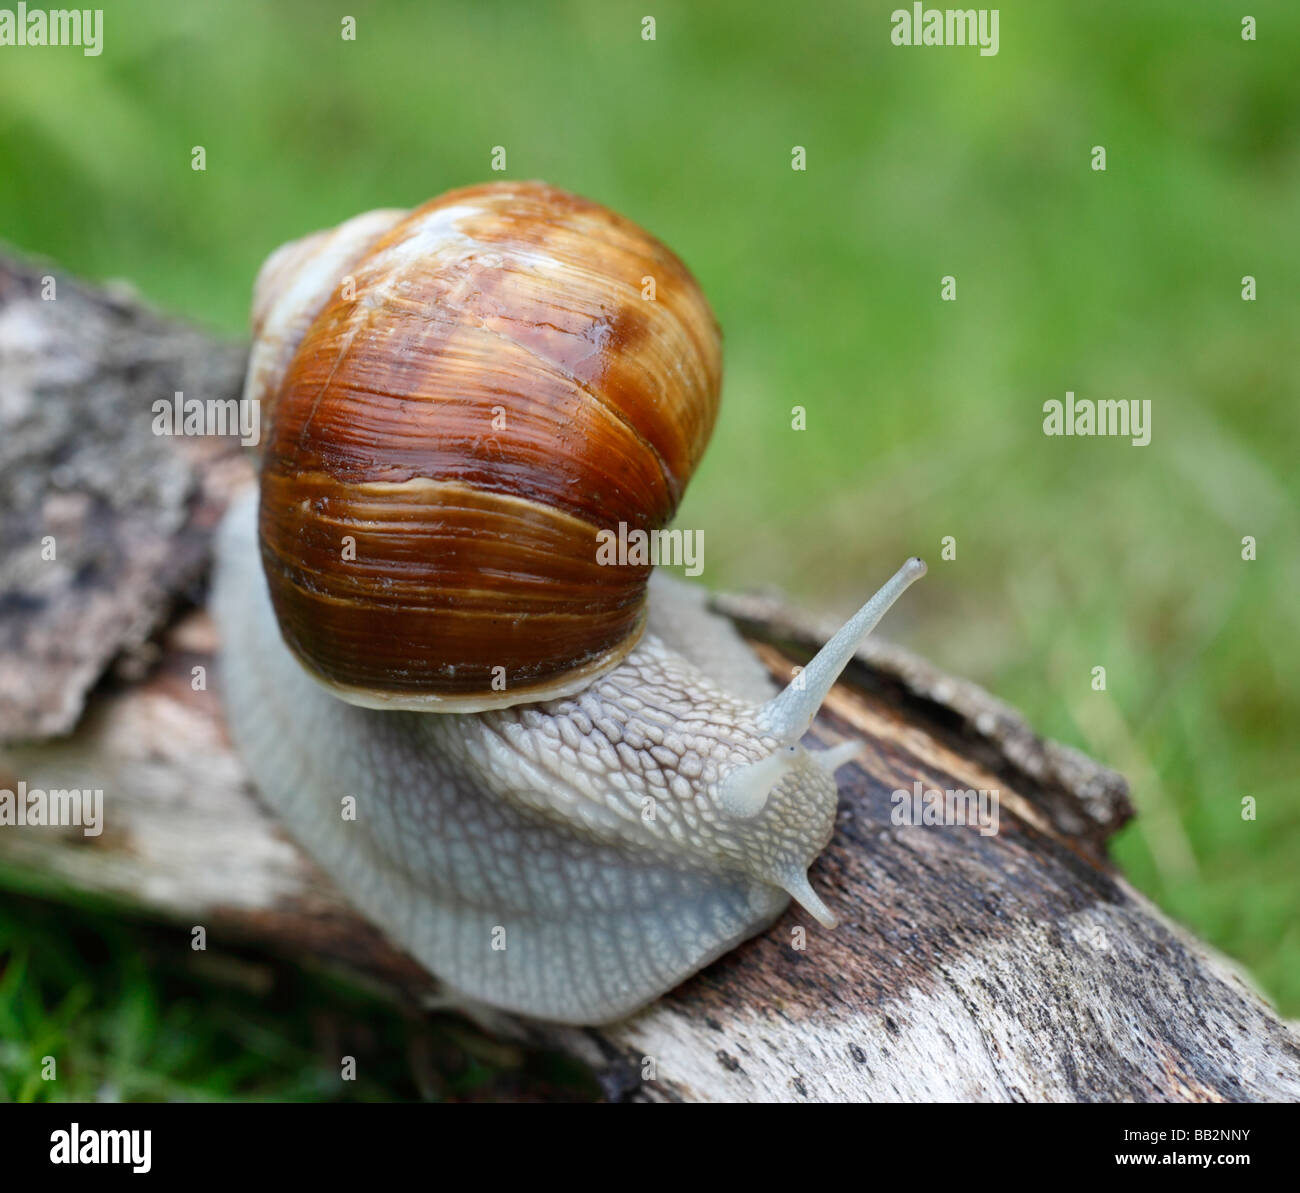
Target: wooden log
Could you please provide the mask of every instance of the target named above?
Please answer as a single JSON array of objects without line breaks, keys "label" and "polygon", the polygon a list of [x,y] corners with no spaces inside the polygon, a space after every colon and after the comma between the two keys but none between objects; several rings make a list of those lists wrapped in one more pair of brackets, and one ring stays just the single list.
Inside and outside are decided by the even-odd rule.
[{"label": "wooden log", "polygon": [[[565,1050],[590,1064],[610,1098],[630,1100],[1293,1100],[1300,1096],[1300,1041],[1232,967],[1163,917],[1106,860],[1106,840],[1132,814],[1124,780],[1070,748],[1040,739],[1017,712],[900,648],[872,640],[836,690],[812,731],[826,742],[858,735],[870,749],[843,777],[838,831],[811,876],[842,922],[827,932],[797,909],[629,1021],[594,1029],[563,1028],[486,1015],[492,1031]],[[131,297],[83,286],[42,267],[0,257],[0,485],[0,675],[0,787],[103,788],[104,830],[96,837],[74,828],[0,826],[0,877],[10,887],[56,897],[91,894],[182,926],[206,925],[210,941],[251,942],[284,955],[343,967],[401,998],[437,1005],[436,982],[355,913],[261,805],[222,724],[214,628],[201,604],[208,536],[230,494],[252,474],[233,439],[160,438],[151,433],[151,403],[179,391],[205,400],[237,397],[244,351],[153,314]],[[770,598],[718,597],[714,605],[740,625],[779,679],[821,643],[827,631]],[[999,828],[896,824],[894,791],[925,788],[997,791]],[[57,276],[57,300],[42,299],[42,277]],[[41,559],[44,536],[55,536],[55,560]]]}]

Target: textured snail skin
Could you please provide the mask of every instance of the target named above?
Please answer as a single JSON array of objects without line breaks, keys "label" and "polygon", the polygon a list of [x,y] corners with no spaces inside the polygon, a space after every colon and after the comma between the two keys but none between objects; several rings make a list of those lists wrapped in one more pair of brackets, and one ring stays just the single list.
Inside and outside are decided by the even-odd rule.
[{"label": "textured snail skin", "polygon": [[[257,550],[252,496],[233,506],[221,530],[214,608],[223,640],[222,685],[233,737],[267,801],[355,904],[427,968],[468,1000],[548,1020],[590,1024],[623,1017],[778,917],[832,832],[836,801],[834,778],[809,760],[791,773],[758,816],[741,820],[720,811],[709,791],[721,772],[762,758],[780,747],[754,720],[769,687],[760,666],[727,623],[709,614],[676,582],[655,582],[651,630],[616,669],[573,698],[473,714],[433,714],[360,708],[341,701],[313,681],[284,646],[267,593]],[[659,627],[705,657],[710,676],[653,632]],[[356,821],[342,819],[342,800],[356,797]]]},{"label": "textured snail skin", "polygon": [[[599,1023],[628,1015],[774,920],[794,897],[823,925],[836,923],[805,874],[832,834],[837,798],[834,770],[859,752],[860,742],[811,753],[798,744],[822,699],[861,641],[902,591],[926,569],[911,559],[821,651],[788,688],[773,698],[761,668],[727,622],[706,612],[695,589],[661,577],[652,581],[649,632],[617,668],[571,698],[471,714],[437,714],[363,708],[340,700],[308,675],[283,643],[257,552],[255,495],[235,502],[219,530],[213,607],[222,641],[222,689],[232,735],[262,794],[292,832],[359,908],[466,1002],[567,1023]],[[357,803],[355,820],[342,815],[349,796]]]}]

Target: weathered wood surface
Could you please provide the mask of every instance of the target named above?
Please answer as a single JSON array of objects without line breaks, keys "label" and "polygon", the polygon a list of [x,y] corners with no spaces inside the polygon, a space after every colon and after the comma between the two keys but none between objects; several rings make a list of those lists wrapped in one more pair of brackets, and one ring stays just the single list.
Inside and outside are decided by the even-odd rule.
[{"label": "weathered wood surface", "polygon": [[[157,316],[122,291],[91,290],[46,268],[0,259],[0,571],[0,740],[67,733],[78,721],[88,692],[112,662],[144,648],[180,598],[201,592],[211,528],[223,508],[231,468],[243,467],[237,442],[197,438],[166,440],[152,435],[151,404],[175,392],[238,395],[246,351]],[[55,559],[43,558],[47,535],[54,537]]]},{"label": "weathered wood surface", "polygon": [[[1220,1100],[1300,1098],[1300,1041],[1238,976],[1136,894],[1105,860],[1105,841],[1131,814],[1124,780],[1073,750],[1039,739],[1015,711],[899,648],[873,641],[833,696],[813,732],[827,742],[861,735],[871,749],[844,777],[838,832],[811,877],[842,922],[826,932],[797,910],[626,1023],[595,1029],[556,1028],[489,1016],[493,1030],[569,1051],[591,1064],[611,1098],[657,1100],[1067,1099]],[[51,894],[91,893],[181,925],[206,924],[210,942],[254,942],[281,954],[341,966],[404,998],[436,1004],[437,984],[350,909],[261,806],[226,735],[218,700],[214,631],[200,601],[207,538],[228,496],[250,473],[232,441],[154,438],[148,409],[159,396],[233,397],[243,368],[241,352],[144,311],[137,302],[59,279],[57,302],[41,301],[38,281],[48,270],[0,258],[0,493],[0,736],[0,786],[104,788],[105,831],[88,838],[78,829],[0,827],[0,873],[10,885]],[[927,787],[997,789],[1000,829],[893,825],[891,793],[920,779]],[[823,639],[823,631],[770,599],[719,598],[781,677]],[[39,540],[56,535],[57,563],[40,561]],[[214,681],[194,691],[195,666]]]}]

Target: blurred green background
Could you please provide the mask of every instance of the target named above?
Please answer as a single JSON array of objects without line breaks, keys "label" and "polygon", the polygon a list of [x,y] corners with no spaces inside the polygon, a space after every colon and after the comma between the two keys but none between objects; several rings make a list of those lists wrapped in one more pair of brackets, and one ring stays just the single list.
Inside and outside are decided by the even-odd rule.
[{"label": "blurred green background", "polygon": [[[932,571],[890,617],[886,632],[1023,708],[1040,731],[1076,745],[1131,777],[1139,817],[1114,845],[1125,871],[1164,908],[1244,966],[1288,1016],[1300,1016],[1300,690],[1297,686],[1297,279],[1300,274],[1300,10],[1292,0],[1251,1],[1259,40],[1242,41],[1239,7],[1199,0],[1001,3],[1000,52],[892,47],[888,3],[492,2],[183,5],[139,1],[106,5],[103,56],[66,49],[0,49],[0,238],[89,277],[127,279],[159,306],[239,335],[257,265],[276,244],[375,206],[412,205],[445,189],[489,178],[493,146],[505,146],[509,178],[543,178],[611,205],[665,239],[697,273],[726,331],[727,375],[722,419],[680,519],[704,530],[709,584],[780,587],[817,612],[846,613],[909,553],[926,555]],[[143,937],[119,928],[94,962],[38,904],[13,903],[0,921],[6,968],[0,987],[0,1096],[34,1097],[22,1035],[70,1049],[84,1076],[104,1070],[126,1031],[139,1083],[112,1086],[120,1096],[331,1096],[295,1068],[316,1063],[294,1027],[303,998],[336,1005],[321,988],[278,1011],[263,999],[171,986],[146,964]],[[1153,442],[1044,437],[1041,404],[1072,389],[1081,398],[1151,399]],[[256,1028],[266,1062],[213,1080],[211,1062]],[[957,302],[939,301],[942,276],[957,277]],[[940,561],[940,538],[956,536],[957,559]],[[1241,300],[1245,274],[1258,277],[1258,301]],[[357,41],[341,40],[342,16],[357,17]],[[1241,560],[1242,536],[1258,539],[1258,560]],[[807,430],[790,430],[793,405],[807,408]],[[1090,169],[1092,146],[1107,149],[1106,172]],[[791,170],[792,146],[806,147],[807,171]],[[190,169],[193,146],[206,148],[207,172]],[[641,39],[644,15],[656,17],[656,41]],[[199,1050],[177,1061],[176,1032]],[[1109,690],[1092,690],[1091,668],[1101,665]],[[407,1096],[399,1078],[375,1095]]]}]

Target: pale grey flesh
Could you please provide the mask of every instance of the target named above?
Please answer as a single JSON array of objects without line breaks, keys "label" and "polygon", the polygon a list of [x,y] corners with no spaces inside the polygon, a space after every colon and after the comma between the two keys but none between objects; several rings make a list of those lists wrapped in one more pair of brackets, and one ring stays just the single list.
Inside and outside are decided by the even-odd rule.
[{"label": "pale grey flesh", "polygon": [[[377,711],[352,706],[327,693],[304,673],[282,642],[267,595],[255,540],[255,496],[235,502],[220,532],[214,606],[222,640],[222,686],[233,737],[262,794],[291,832],[361,910],[454,991],[474,1001],[544,1019],[590,1024],[622,1017],[670,988],[777,917],[832,831],[836,797],[833,777],[796,759],[760,812],[737,820],[717,804],[720,777],[788,746],[768,735],[756,718],[771,685],[730,625],[709,615],[690,587],[659,581],[647,637],[615,671],[574,698],[473,715]],[[728,693],[663,641],[662,632],[680,649],[705,653]],[[344,818],[347,798],[355,799],[355,820]]]}]

